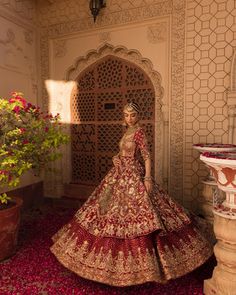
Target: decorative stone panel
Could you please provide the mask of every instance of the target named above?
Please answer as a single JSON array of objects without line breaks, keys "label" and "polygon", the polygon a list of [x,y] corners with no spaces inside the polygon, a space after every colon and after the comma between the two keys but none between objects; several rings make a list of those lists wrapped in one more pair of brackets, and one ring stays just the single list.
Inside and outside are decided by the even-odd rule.
[{"label": "decorative stone panel", "polygon": [[192,144],[201,143],[228,143],[228,109],[224,93],[229,86],[230,63],[233,52],[233,48],[236,44],[235,33],[236,13],[235,0],[193,1],[187,1],[186,64],[186,86],[185,123],[185,143],[184,172],[184,193],[187,203],[192,205],[196,204],[201,188],[199,184],[207,172],[204,166],[198,159],[199,157],[198,152],[192,149]]},{"label": "decorative stone panel", "polygon": [[12,12],[13,12],[20,16],[29,20],[35,20],[36,18],[36,5],[35,1],[29,0],[3,0],[5,1],[1,1],[0,6],[1,6]]}]

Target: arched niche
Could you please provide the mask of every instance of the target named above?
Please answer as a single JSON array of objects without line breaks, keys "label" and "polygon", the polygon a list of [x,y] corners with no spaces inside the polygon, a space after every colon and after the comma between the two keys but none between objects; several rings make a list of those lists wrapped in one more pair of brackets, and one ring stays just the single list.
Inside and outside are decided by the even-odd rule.
[{"label": "arched niche", "polygon": [[[163,167],[165,167],[164,162],[168,162],[167,147],[169,134],[168,133],[168,127],[165,131],[164,128],[168,125],[164,123],[164,117],[166,122],[168,110],[165,105],[166,112],[164,115],[162,111],[163,107],[162,99],[163,97],[163,89],[161,85],[161,76],[158,72],[154,70],[151,61],[147,59],[142,57],[140,53],[136,50],[129,50],[122,46],[117,46],[115,47],[109,44],[106,44],[96,50],[89,51],[84,57],[80,57],[75,61],[74,65],[69,68],[66,72],[65,79],[68,81],[77,81],[79,76],[80,78],[87,69],[95,64],[100,62],[105,59],[109,57],[113,57],[127,62],[133,65],[146,75],[152,84],[155,98],[155,107],[154,114],[155,112],[154,127],[155,131],[154,135],[154,139],[155,169],[155,177],[158,182],[162,184],[163,182]],[[74,88],[71,95],[71,101],[73,102],[74,97],[78,90]]]}]

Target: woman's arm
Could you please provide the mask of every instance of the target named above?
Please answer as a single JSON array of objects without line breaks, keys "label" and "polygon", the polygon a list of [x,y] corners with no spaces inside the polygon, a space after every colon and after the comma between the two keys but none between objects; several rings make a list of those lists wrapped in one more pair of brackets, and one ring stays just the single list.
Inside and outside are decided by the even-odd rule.
[{"label": "woman's arm", "polygon": [[145,170],[144,183],[147,191],[149,194],[152,190],[152,186],[151,169],[151,161],[150,157],[148,158],[146,158],[145,163]]},{"label": "woman's arm", "polygon": [[137,145],[140,150],[141,154],[145,164],[145,173],[144,182],[147,192],[150,193],[152,189],[151,167],[151,162],[150,153],[148,147],[146,136],[143,129],[141,128],[140,128],[135,135],[135,137],[134,139]]},{"label": "woman's arm", "polygon": [[112,157],[112,161],[114,166],[118,169],[120,167],[121,163],[121,161],[119,157],[119,152],[118,154]]}]

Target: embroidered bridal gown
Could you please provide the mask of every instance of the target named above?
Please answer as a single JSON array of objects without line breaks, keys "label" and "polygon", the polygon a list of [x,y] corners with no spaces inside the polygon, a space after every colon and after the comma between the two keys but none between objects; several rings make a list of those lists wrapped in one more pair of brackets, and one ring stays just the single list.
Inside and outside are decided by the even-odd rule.
[{"label": "embroidered bridal gown", "polygon": [[121,163],[119,169],[113,167],[101,182],[86,202],[77,212],[71,221],[58,231],[53,237],[54,244],[52,245],[51,250],[60,262],[67,268],[84,278],[115,286],[123,286],[134,285],[152,281],[163,283],[168,280],[177,278],[193,270],[205,262],[213,254],[212,245],[209,239],[204,223],[200,219],[190,215],[165,192],[159,188],[158,184],[154,183],[152,193],[148,195],[143,182],[144,169],[139,162],[137,156],[140,151],[144,161],[149,155],[146,138],[142,128],[138,127],[132,132],[127,131],[121,140],[119,156]]}]

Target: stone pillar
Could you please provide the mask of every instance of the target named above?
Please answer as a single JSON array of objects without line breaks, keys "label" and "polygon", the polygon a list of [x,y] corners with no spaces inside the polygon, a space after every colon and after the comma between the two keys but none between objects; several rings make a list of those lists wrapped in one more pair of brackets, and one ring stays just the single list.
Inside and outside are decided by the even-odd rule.
[{"label": "stone pillar", "polygon": [[214,219],[213,227],[217,242],[214,248],[214,252],[217,260],[217,265],[213,272],[212,278],[204,281],[204,295],[236,295],[236,152],[217,153],[209,152],[207,153],[203,153],[200,157],[201,160],[206,163],[214,175],[218,188],[226,193],[226,200],[221,204],[215,205],[213,209]]},{"label": "stone pillar", "polygon": [[[201,196],[198,203],[200,213],[209,223],[213,224],[213,220],[214,216],[212,211],[214,206],[216,206],[220,204],[224,201],[225,197],[225,193],[223,191],[219,190],[213,174],[211,170],[210,171],[210,172],[206,179],[202,181],[203,185],[202,195]],[[232,144],[226,144],[214,143],[210,144],[204,143],[206,144],[195,144],[194,143],[193,148],[197,150],[201,153],[208,152],[232,152],[236,151],[236,145]]]},{"label": "stone pillar", "polygon": [[201,197],[199,200],[199,206],[200,214],[204,216],[204,217],[209,223],[213,224],[213,222],[214,216],[212,211],[213,207],[213,201],[215,190],[217,186],[216,182],[212,182],[205,180],[207,181],[202,181],[203,185],[203,188]]},{"label": "stone pillar", "polygon": [[231,219],[218,215],[215,211],[214,216],[214,232],[216,236],[217,242],[214,248],[214,252],[217,260],[217,265],[213,272],[212,278],[204,281],[204,295],[236,295],[236,219]]}]

